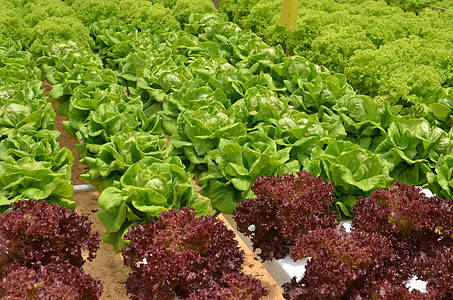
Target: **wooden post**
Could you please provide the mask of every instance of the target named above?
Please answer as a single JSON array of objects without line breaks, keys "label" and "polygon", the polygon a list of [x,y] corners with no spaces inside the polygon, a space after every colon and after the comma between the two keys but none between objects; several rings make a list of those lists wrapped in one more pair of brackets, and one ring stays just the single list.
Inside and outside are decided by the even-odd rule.
[{"label": "wooden post", "polygon": [[294,31],[296,26],[297,16],[300,5],[300,0],[283,0],[283,3],[280,17],[278,23],[278,25],[289,28],[290,30]]}]

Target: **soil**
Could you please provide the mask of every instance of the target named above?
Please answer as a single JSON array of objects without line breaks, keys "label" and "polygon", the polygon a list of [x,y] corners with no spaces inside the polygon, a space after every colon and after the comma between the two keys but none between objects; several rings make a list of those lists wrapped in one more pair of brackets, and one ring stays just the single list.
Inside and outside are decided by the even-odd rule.
[{"label": "soil", "polygon": [[[100,248],[97,253],[97,257],[91,262],[88,261],[84,266],[85,271],[96,279],[101,280],[104,286],[104,290],[101,299],[128,299],[123,282],[128,277],[129,269],[123,265],[121,255],[114,253],[112,246],[101,242]],[[265,299],[283,299],[282,294],[282,290],[250,250],[240,238],[236,237],[241,248],[245,254],[245,261],[243,265],[243,273],[257,278],[261,280],[263,286],[268,290],[269,294]],[[99,191],[87,192],[76,193],[72,199],[77,202],[76,212],[82,215],[88,216],[92,222],[93,231],[97,232],[102,236],[105,230],[98,218],[96,213],[99,209],[97,202]],[[61,147],[65,147],[72,151],[75,159],[72,171],[72,185],[87,184],[80,178],[80,174],[88,173],[89,168],[79,162],[80,158],[77,153],[75,146],[78,141],[70,137],[62,127],[62,123],[66,118],[57,114],[54,129],[60,131],[62,135],[57,139]],[[51,88],[48,84],[44,83],[43,87],[47,94]],[[222,215],[217,216],[232,230],[231,226],[226,222]],[[57,108],[57,104],[53,104],[54,110]]]}]

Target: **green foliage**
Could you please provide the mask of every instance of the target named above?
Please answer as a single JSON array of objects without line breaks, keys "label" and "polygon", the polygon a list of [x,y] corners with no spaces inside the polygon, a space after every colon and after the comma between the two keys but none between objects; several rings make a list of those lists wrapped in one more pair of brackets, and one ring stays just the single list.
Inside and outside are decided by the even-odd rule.
[{"label": "green foliage", "polygon": [[178,1],[176,0],[152,0],[154,1],[150,1],[154,4],[159,3],[163,5],[168,8],[172,9],[176,3]]},{"label": "green foliage", "polygon": [[25,20],[28,25],[32,28],[36,26],[40,22],[50,17],[56,17],[75,16],[75,13],[73,9],[60,0],[31,0],[23,6],[23,10],[22,10],[25,15]]},{"label": "green foliage", "polygon": [[227,115],[225,110],[219,109],[215,106],[207,107],[207,106],[195,111],[191,110],[186,110],[180,113],[177,122],[178,127],[171,137],[170,143],[175,149],[173,154],[189,161],[192,169],[195,165],[204,164],[207,162],[205,157],[208,152],[216,148],[221,138],[231,139],[247,134],[246,127],[232,116]]},{"label": "green foliage", "polygon": [[420,2],[428,5],[421,4],[408,1],[404,0],[385,0],[386,3],[390,5],[399,7],[403,9],[405,11],[409,11],[417,13],[420,13],[426,10],[432,10],[436,11],[439,9],[437,8],[430,7],[427,5],[440,7],[446,9],[448,9],[453,10],[453,1],[449,0],[431,0],[417,1],[415,2]]},{"label": "green foliage", "polygon": [[16,6],[12,1],[6,0],[0,0],[0,7],[1,5],[2,9],[9,10],[13,10],[17,7]]},{"label": "green foliage", "polygon": [[161,4],[152,4],[151,2],[144,0],[121,0],[118,17],[126,23],[134,26],[140,30],[144,30],[159,24],[168,29],[179,29],[180,27],[179,22],[174,18],[170,9],[166,8]]},{"label": "green foliage", "polygon": [[379,155],[382,160],[388,162],[390,175],[396,180],[404,182],[411,185],[419,185],[424,186],[427,184],[426,175],[436,163],[440,155],[445,155],[450,153],[453,149],[453,143],[452,136],[441,129],[430,125],[426,120],[420,119],[403,119],[392,123],[387,130],[386,138],[377,146],[374,152]]},{"label": "green foliage", "polygon": [[438,100],[430,104],[428,112],[427,117],[431,122],[445,130],[449,130],[453,125],[453,88],[447,88],[445,89],[440,89],[435,93],[434,98]]},{"label": "green foliage", "polygon": [[169,155],[168,147],[164,149],[168,139],[161,135],[153,135],[145,132],[137,131],[132,131],[111,136],[108,142],[101,145],[95,145],[91,144],[87,145],[87,151],[92,154],[83,158],[80,162],[86,164],[90,167],[90,172],[80,175],[82,179],[96,186],[98,190],[103,190],[113,184],[114,180],[118,180],[131,165],[138,162],[145,157],[152,157],[160,159],[166,159]]},{"label": "green foliage", "polygon": [[436,41],[429,42],[418,37],[413,36],[405,39],[401,39],[388,43],[376,50],[369,49],[356,51],[353,57],[351,57],[349,66],[344,70],[349,82],[360,92],[366,93],[372,96],[380,96],[394,104],[402,104],[429,103],[433,95],[453,74],[453,69],[450,65],[452,61],[448,45]]},{"label": "green foliage", "polygon": [[66,16],[64,17],[50,17],[38,23],[31,31],[30,45],[28,49],[34,56],[41,56],[53,45],[60,43],[65,43],[72,41],[78,45],[82,49],[91,49],[94,43],[89,34],[89,30],[85,27],[81,21],[73,17]]},{"label": "green foliage", "polygon": [[[3,135],[5,130],[9,128],[19,128],[25,126],[31,126],[37,130],[42,129],[52,129],[55,118],[55,113],[52,108],[51,104],[41,99],[28,99],[23,97],[23,92],[20,90],[15,94],[19,96],[11,99],[0,97],[0,135]],[[8,89],[2,86],[0,93],[5,93]],[[39,89],[40,85],[37,88]]]},{"label": "green foliage", "polygon": [[126,242],[122,238],[130,227],[151,219],[157,219],[160,213],[169,209],[177,209],[191,205],[199,215],[207,215],[210,211],[210,200],[203,201],[198,197],[197,190],[190,176],[185,170],[180,160],[176,156],[166,162],[152,157],[148,157],[138,162],[129,167],[119,181],[114,182],[114,186],[104,189],[97,202],[102,210],[98,212],[99,219],[107,230],[103,237],[104,242],[111,244],[116,252],[121,251]]},{"label": "green foliage", "polygon": [[435,171],[427,173],[428,186],[430,190],[439,197],[447,199],[453,199],[453,154],[448,154],[446,155],[441,155],[438,159],[435,166]]},{"label": "green foliage", "polygon": [[451,13],[430,9],[423,9],[419,15],[404,11],[397,7],[388,6],[384,1],[364,0],[344,0],[340,1],[320,0],[301,3],[295,32],[277,25],[281,9],[282,1],[265,0],[250,5],[240,17],[235,13],[241,11],[240,5],[235,1],[228,1],[220,8],[245,29],[250,29],[266,40],[271,45],[282,45],[286,53],[302,55],[317,64],[328,67],[331,71],[344,73],[353,87],[359,92],[373,97],[378,96],[392,103],[410,107],[423,103],[427,104],[434,100],[433,95],[439,88],[452,86],[452,70],[451,45],[453,41]]},{"label": "green foliage", "polygon": [[308,54],[307,58],[316,63],[320,62],[330,70],[334,72],[342,72],[348,65],[349,58],[358,50],[373,49],[377,48],[367,36],[367,32],[360,27],[355,25],[338,26],[336,25],[327,25],[322,28],[320,34],[311,42],[311,50]]},{"label": "green foliage", "polygon": [[181,24],[188,23],[188,19],[191,13],[199,13],[204,14],[209,13],[213,13],[217,11],[214,6],[211,0],[177,0],[175,4],[172,8],[174,17],[178,20]]},{"label": "green foliage", "polygon": [[225,13],[229,16],[230,20],[235,23],[242,27],[241,21],[243,17],[248,15],[250,13],[250,9],[260,2],[259,0],[219,0],[219,11]]},{"label": "green foliage", "polygon": [[70,183],[71,175],[71,169],[74,158],[71,152],[65,148],[61,149],[56,141],[57,137],[61,134],[57,131],[47,130],[36,131],[33,127],[23,127],[19,129],[11,129],[4,134],[8,136],[0,141],[0,206],[9,205],[16,201],[27,199],[47,200],[66,207],[75,208],[75,202],[66,200],[73,196],[73,189]]},{"label": "green foliage", "polygon": [[69,41],[70,42],[52,45],[49,49],[47,49],[45,55],[40,57],[37,61],[41,68],[45,79],[52,85],[52,89],[49,95],[53,100],[59,103],[57,111],[60,114],[67,117],[69,108],[69,101],[76,88],[82,86],[88,86],[102,83],[109,84],[107,83],[117,84],[117,79],[113,71],[108,69],[103,68],[103,63],[91,50],[81,49],[76,43]]},{"label": "green foliage", "polygon": [[12,7],[10,8],[6,4],[4,8],[2,3],[0,1],[0,5],[2,5],[2,9],[0,11],[0,39],[11,39],[15,40],[20,41],[24,44],[26,44],[30,30],[30,27],[26,24],[22,15],[19,10]]},{"label": "green foliage", "polygon": [[0,45],[0,137],[10,128],[19,128],[23,126],[31,126],[37,130],[42,129],[52,129],[55,118],[55,113],[52,108],[50,103],[45,99],[43,90],[41,90],[40,72],[32,56],[29,52],[21,51],[21,47],[20,43],[15,43],[8,40]]},{"label": "green foliage", "polygon": [[79,153],[82,158],[87,155],[87,151],[86,147],[90,144],[99,145],[109,141],[109,137],[123,132],[142,131],[152,134],[161,134],[161,120],[160,115],[154,114],[150,115],[146,115],[143,110],[143,104],[139,97],[133,98],[128,96],[124,91],[124,87],[114,84],[109,84],[100,83],[77,88],[71,99],[71,103],[68,113],[68,120],[63,122],[64,129],[72,136],[79,140],[84,140],[84,144],[77,145]]},{"label": "green foliage", "polygon": [[284,114],[288,112],[288,99],[283,97],[279,98],[275,92],[266,87],[258,86],[257,87],[253,87],[247,90],[243,98],[235,102],[228,111],[229,114],[235,116],[237,120],[244,124],[248,128],[258,127],[262,124],[268,124],[272,121],[281,119]]},{"label": "green foliage", "polygon": [[87,26],[89,26],[93,23],[97,21],[115,17],[119,14],[120,0],[107,0],[103,1],[95,0],[74,0],[71,5],[71,7],[75,12],[76,16]]},{"label": "green foliage", "polygon": [[355,202],[355,195],[364,195],[376,189],[387,187],[393,181],[389,174],[387,163],[379,159],[377,155],[355,144],[345,141],[335,140],[324,149],[317,147],[311,153],[310,160],[304,168],[304,171],[311,173],[315,176],[320,176],[332,182],[335,187],[335,192],[339,198],[336,204],[337,209],[347,216],[352,217],[351,209]]},{"label": "green foliage", "polygon": [[[271,0],[258,1],[250,10],[250,13],[244,15],[244,19],[242,21],[242,25],[244,29],[251,29],[253,32],[262,37],[264,36],[268,36],[268,31],[271,24],[276,24],[280,15],[277,13],[268,13],[274,11],[276,12],[280,10],[282,5],[282,0],[277,1]],[[275,41],[270,39],[268,44],[275,45]]]},{"label": "green foliage", "polygon": [[207,154],[208,166],[208,170],[198,182],[201,187],[200,194],[210,197],[213,207],[224,213],[232,214],[237,203],[248,198],[253,197],[253,193],[250,189],[254,181],[260,176],[275,176],[282,173],[293,173],[300,169],[298,161],[290,161],[290,155],[291,147],[287,147],[279,151],[276,142],[261,132],[253,132],[234,140],[220,139],[218,148],[211,151]]}]

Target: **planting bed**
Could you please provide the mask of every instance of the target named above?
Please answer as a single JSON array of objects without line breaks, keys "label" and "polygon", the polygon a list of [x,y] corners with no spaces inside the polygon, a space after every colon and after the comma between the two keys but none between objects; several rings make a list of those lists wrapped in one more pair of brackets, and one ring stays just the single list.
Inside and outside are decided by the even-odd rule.
[{"label": "planting bed", "polygon": [[[295,261],[289,256],[289,255],[281,259],[275,259],[268,261],[263,262],[263,265],[272,277],[275,279],[279,286],[281,286],[290,281],[295,276],[299,281],[303,276],[305,271],[305,267],[307,263],[307,258]],[[232,215],[223,215],[226,221],[235,231],[240,238],[245,244],[249,249],[253,251],[253,244],[250,238],[246,236],[242,233],[237,230],[236,223]],[[347,231],[349,231],[351,226],[351,219],[346,221],[342,221],[342,226],[346,228]],[[423,192],[429,197],[433,196],[433,193],[427,189],[423,189]],[[258,248],[255,252],[257,256],[259,253]]]},{"label": "planting bed", "polygon": [[[34,298],[35,293],[59,296],[40,279],[49,276],[75,277],[72,268],[82,268],[96,279],[92,293],[104,299],[157,299],[190,298],[211,299],[220,294],[228,299],[258,297],[266,294],[259,282],[269,291],[268,299],[291,299],[320,298],[364,298],[406,299],[423,298],[450,299],[453,288],[453,212],[450,207],[453,196],[453,102],[451,40],[445,16],[430,11],[416,15],[374,0],[350,1],[317,0],[314,4],[335,20],[357,21],[356,15],[371,17],[341,32],[329,30],[346,27],[340,22],[306,29],[315,34],[310,53],[291,48],[291,44],[302,44],[300,23],[295,34],[280,35],[276,42],[261,32],[258,15],[268,16],[279,0],[250,1],[250,19],[237,19],[223,2],[218,15],[210,0],[108,0],[101,6],[99,0],[0,0],[8,6],[0,17],[0,25],[17,22],[18,26],[0,26],[0,212],[6,218],[0,221],[0,297]],[[377,49],[373,64],[381,66],[379,53],[405,62],[391,51],[394,47],[404,53],[422,53],[423,58],[398,67],[401,73],[384,68],[380,73],[347,53],[374,57],[370,51]],[[332,41],[349,41],[349,33],[352,40],[362,37],[360,48],[337,45],[345,56],[329,63],[309,54],[322,53],[329,57],[337,57],[319,47]],[[308,260],[303,280],[291,279],[286,266],[270,260],[290,257],[295,260]],[[80,249],[90,261],[99,242],[95,235],[79,242],[74,234],[88,230],[87,216],[103,241],[95,259],[85,264]],[[74,209],[83,216],[72,221],[58,208],[62,217],[43,217],[46,212],[55,213],[49,204],[26,199],[35,199]],[[388,36],[375,24],[399,29],[398,19],[421,25],[396,36]],[[381,73],[397,75],[389,81],[402,89],[377,87],[362,69],[384,79]],[[416,276],[427,283],[427,296],[410,292],[404,283]],[[401,46],[418,41],[440,52],[407,51]],[[238,234],[225,230],[223,224],[250,237],[257,259]],[[38,208],[20,217],[9,213],[12,206]],[[352,220],[350,233],[340,229],[339,217]],[[73,193],[73,187],[90,183],[96,190]],[[415,185],[431,190],[440,197],[425,197]],[[237,239],[245,255],[244,263],[233,239]],[[446,42],[426,44],[433,35]],[[73,292],[89,300],[83,288]],[[355,79],[373,86],[353,85]],[[437,21],[435,26],[424,26],[424,22]],[[87,286],[82,279],[69,282]],[[49,250],[34,247],[46,243]],[[410,92],[400,82],[409,82]],[[28,243],[33,251],[19,245]],[[429,61],[436,56],[437,65]]]}]

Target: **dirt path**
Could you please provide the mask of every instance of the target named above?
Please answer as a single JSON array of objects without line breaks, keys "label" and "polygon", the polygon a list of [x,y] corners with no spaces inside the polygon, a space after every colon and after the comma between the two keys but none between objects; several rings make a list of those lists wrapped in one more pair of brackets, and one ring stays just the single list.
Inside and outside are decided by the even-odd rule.
[{"label": "dirt path", "polygon": [[[101,299],[128,299],[125,290],[123,282],[128,276],[129,270],[122,262],[121,254],[115,254],[112,247],[107,244],[101,243],[96,259],[85,264],[84,269],[95,278],[101,280],[104,285],[104,290]],[[243,271],[246,275],[250,275],[259,279],[269,292],[267,299],[283,299],[281,289],[274,280],[241,239],[237,237],[238,242],[245,253],[245,261],[243,267]],[[73,198],[77,203],[77,212],[90,218],[93,223],[93,230],[102,235],[105,231],[96,214],[99,208],[97,204],[97,199],[100,192],[85,192],[75,194]],[[85,184],[85,182],[80,178],[80,174],[86,173],[89,169],[84,165],[79,162],[80,157],[78,155],[75,146],[77,142],[66,133],[62,126],[62,121],[67,118],[57,115],[54,129],[60,131],[61,135],[58,140],[61,147],[65,147],[73,152],[75,160],[72,170],[72,180],[74,185]],[[232,229],[228,223],[220,217],[230,229]]]}]

